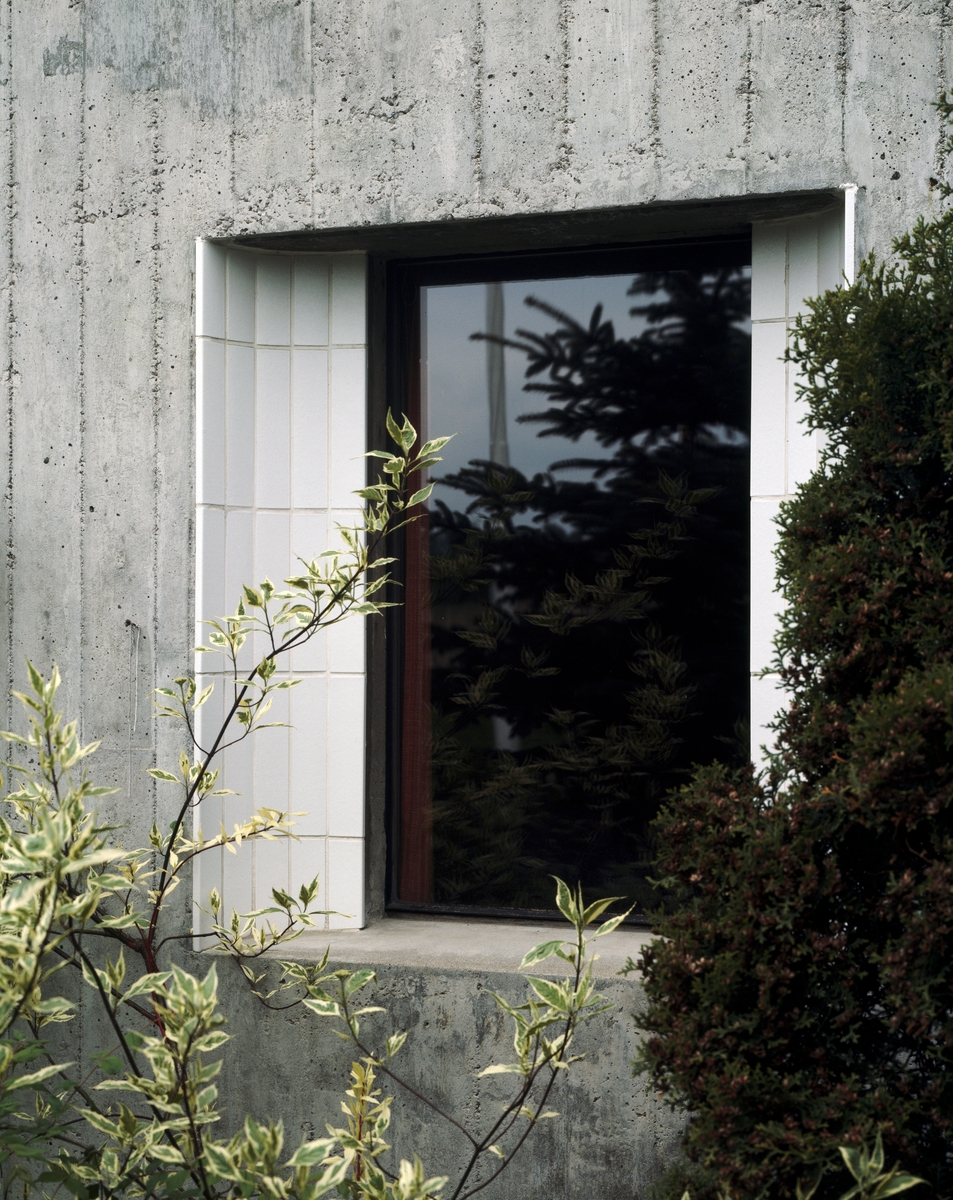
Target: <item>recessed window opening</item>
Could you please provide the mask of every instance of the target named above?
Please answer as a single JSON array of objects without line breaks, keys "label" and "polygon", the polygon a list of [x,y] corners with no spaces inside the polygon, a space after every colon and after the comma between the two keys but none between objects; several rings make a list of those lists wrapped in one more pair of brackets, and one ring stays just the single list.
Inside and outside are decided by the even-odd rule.
[{"label": "recessed window opening", "polygon": [[391,752],[390,897],[393,906],[515,915],[553,909],[553,874],[584,886],[588,896],[622,895],[642,906],[652,904],[653,819],[664,796],[686,780],[693,764],[748,756],[749,610],[750,244],[747,238],[579,253],[390,264],[391,403],[403,406],[426,437],[456,434],[437,469],[426,517],[408,529],[402,551],[402,586],[390,633]]}]

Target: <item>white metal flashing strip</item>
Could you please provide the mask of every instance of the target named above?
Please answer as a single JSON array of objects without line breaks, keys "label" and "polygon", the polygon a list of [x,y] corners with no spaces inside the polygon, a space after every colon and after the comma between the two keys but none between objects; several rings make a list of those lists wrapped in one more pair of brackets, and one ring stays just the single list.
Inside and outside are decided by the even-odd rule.
[{"label": "white metal flashing strip", "polygon": [[855,281],[855,257],[856,253],[855,234],[855,225],[856,203],[858,188],[856,184],[846,184],[844,188],[844,253],[843,272],[848,285],[852,285]]}]

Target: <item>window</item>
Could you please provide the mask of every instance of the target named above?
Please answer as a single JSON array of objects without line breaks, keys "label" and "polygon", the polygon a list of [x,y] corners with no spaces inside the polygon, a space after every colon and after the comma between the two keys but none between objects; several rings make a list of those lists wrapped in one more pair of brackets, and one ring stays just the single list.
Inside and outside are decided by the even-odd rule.
[{"label": "window", "polygon": [[392,907],[497,913],[551,909],[554,874],[583,883],[588,893],[646,899],[653,855],[651,821],[664,795],[687,777],[693,763],[748,755],[749,621],[750,238],[563,253],[390,263],[388,274],[390,397],[428,437],[452,433],[425,517],[407,530],[401,554],[402,586],[390,626],[390,894]]},{"label": "window", "polygon": [[[552,333],[540,311],[522,303],[532,293],[587,323],[598,298],[618,338],[626,341],[646,325],[627,311],[648,298],[624,293],[649,271],[744,269],[747,241],[728,240],[751,229],[750,652],[751,753],[773,740],[769,724],[783,701],[776,677],[766,673],[781,599],[774,591],[775,515],[818,463],[819,435],[804,428],[793,367],[782,360],[792,324],[808,297],[853,276],[855,188],[828,193],[586,213],[524,215],[483,220],[268,235],[227,246],[200,240],[196,265],[196,616],[199,620],[230,608],[241,580],[280,577],[297,554],[336,544],[335,522],[353,519],[353,489],[364,485],[364,450],[384,445],[385,369],[391,405],[434,409],[440,400],[429,376],[420,381],[420,295],[424,288],[431,362],[439,358],[430,319],[444,311],[455,286],[473,285],[470,316],[450,346],[459,377],[477,381],[476,397],[452,387],[482,431],[457,462],[491,457],[486,341],[470,341],[471,332],[488,333],[486,284],[502,284],[504,335],[521,327]],[[266,901],[273,885],[293,891],[318,871],[330,928],[374,922],[391,906],[514,914],[522,904],[551,904],[545,857],[546,815],[558,765],[535,791],[526,822],[512,804],[484,808],[503,830],[484,852],[472,828],[449,829],[431,784],[429,710],[439,660],[424,637],[405,638],[404,622],[414,612],[419,628],[431,628],[418,599],[429,591],[424,545],[412,546],[400,600],[417,595],[406,610],[391,610],[392,624],[360,618],[344,623],[288,666],[305,681],[286,696],[288,724],[225,756],[223,782],[237,791],[201,814],[214,829],[266,804],[299,811],[298,840],[243,846],[239,856],[205,856],[195,884],[198,904],[215,885],[230,906],[246,910]],[[506,443],[512,467],[527,473],[537,460],[519,465],[519,440],[535,428],[514,418],[551,405],[546,393],[523,393],[526,352],[503,348]],[[450,868],[437,857],[445,845],[484,870],[505,834],[529,863],[509,849],[512,877],[480,892],[445,886]],[[541,747],[493,713],[471,730],[491,743],[484,769],[493,785],[492,755],[506,753],[541,778]],[[720,240],[626,250],[560,252],[569,237],[619,242],[632,229],[644,237],[679,239],[698,227],[720,231]],[[627,853],[600,860],[615,868],[612,890],[643,896],[644,861]],[[553,433],[531,443],[551,451],[543,466],[570,457],[614,457],[612,447],[587,448]],[[446,408],[429,416],[437,431],[460,429],[453,454],[469,427]],[[437,493],[464,515],[475,497],[442,483]],[[545,879],[543,900],[517,890],[521,882]],[[613,310],[598,285],[621,276]],[[552,529],[567,528],[566,509],[550,513]],[[514,625],[539,637],[526,609]],[[554,477],[586,483],[585,475],[565,469]],[[574,281],[569,292],[551,292],[561,279]],[[529,508],[515,522],[535,528]],[[545,697],[540,676],[525,685]],[[566,580],[550,563],[548,580]],[[214,720],[213,701],[200,712]]]}]

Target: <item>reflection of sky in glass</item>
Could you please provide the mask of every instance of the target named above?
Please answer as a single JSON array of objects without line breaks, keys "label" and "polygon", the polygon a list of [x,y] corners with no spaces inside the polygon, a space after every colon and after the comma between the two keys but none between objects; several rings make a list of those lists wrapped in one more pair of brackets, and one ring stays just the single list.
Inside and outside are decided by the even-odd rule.
[{"label": "reflection of sky in glass", "polygon": [[[458,433],[443,452],[444,461],[433,473],[438,477],[458,470],[471,460],[489,458],[490,421],[487,379],[487,342],[469,340],[472,333],[486,331],[486,285],[482,283],[424,288],[421,317],[425,327],[424,362],[428,437]],[[646,327],[643,319],[629,316],[629,308],[646,303],[647,297],[626,295],[634,277],[630,274],[503,283],[505,336],[513,338],[518,328],[540,333],[552,332],[556,324],[552,317],[523,303],[530,295],[549,304],[587,325],[596,304],[603,303],[603,319],[613,320],[616,337],[630,338]],[[606,457],[611,453],[600,447],[591,433],[574,442],[552,436],[539,437],[540,425],[517,422],[517,416],[546,408],[546,396],[524,391],[526,356],[517,350],[504,350],[506,390],[507,432],[511,464],[529,477],[564,458],[580,456]],[[569,477],[570,472],[560,471],[559,478]],[[440,489],[448,500],[447,488]]]}]

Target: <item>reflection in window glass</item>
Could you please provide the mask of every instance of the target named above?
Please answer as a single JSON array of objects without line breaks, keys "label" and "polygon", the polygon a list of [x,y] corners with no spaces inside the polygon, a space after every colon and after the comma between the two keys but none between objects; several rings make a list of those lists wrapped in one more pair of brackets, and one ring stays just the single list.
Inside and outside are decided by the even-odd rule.
[{"label": "reflection in window glass", "polygon": [[455,284],[420,288],[420,418],[428,436],[456,433],[437,469],[428,516],[408,531],[404,620],[399,837],[394,871],[396,896],[406,902],[515,908],[552,908],[552,874],[583,883],[589,896],[619,894],[647,903],[653,852],[651,822],[663,797],[685,780],[692,764],[747,753],[749,325],[749,267],[727,266],[559,279]]}]

